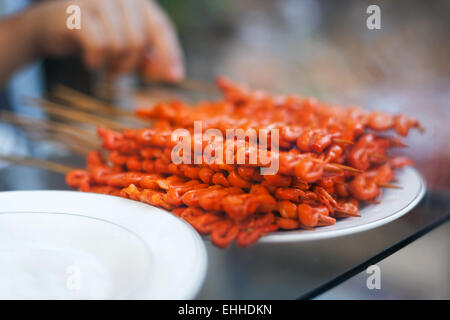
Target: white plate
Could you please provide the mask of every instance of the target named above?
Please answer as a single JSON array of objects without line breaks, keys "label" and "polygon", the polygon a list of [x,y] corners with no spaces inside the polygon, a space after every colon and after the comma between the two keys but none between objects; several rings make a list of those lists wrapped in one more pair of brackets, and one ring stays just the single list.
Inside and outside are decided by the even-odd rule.
[{"label": "white plate", "polygon": [[145,204],[117,197],[69,191],[15,191],[0,193],[0,299],[190,299],[195,297],[205,277],[207,261],[205,248],[202,240],[191,226],[167,212]]},{"label": "white plate", "polygon": [[271,234],[261,239],[260,242],[270,243],[279,242],[290,242],[307,241],[337,237],[369,230],[385,224],[399,218],[414,208],[423,197],[426,191],[426,185],[420,174],[414,168],[407,167],[396,171],[395,176],[396,180],[395,184],[401,186],[403,189],[384,189],[379,204],[371,204],[367,205],[360,210],[361,217],[353,217],[338,220],[335,225],[324,227],[319,227],[312,231],[307,230],[281,231]]}]

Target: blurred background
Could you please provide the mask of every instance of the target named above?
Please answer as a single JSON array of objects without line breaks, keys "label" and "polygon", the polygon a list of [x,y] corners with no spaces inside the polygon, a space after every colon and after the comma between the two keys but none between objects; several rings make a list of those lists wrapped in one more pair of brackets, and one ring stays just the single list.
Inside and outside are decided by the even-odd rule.
[{"label": "blurred background", "polygon": [[[450,2],[445,0],[426,1],[406,0],[389,1],[275,0],[203,0],[159,0],[177,26],[186,57],[187,73],[191,87],[182,89],[141,83],[136,76],[126,76],[113,83],[106,83],[100,74],[87,74],[76,58],[61,60],[47,59],[27,68],[13,78],[0,102],[13,110],[34,113],[41,111],[27,108],[23,104],[23,95],[39,96],[48,91],[57,83],[62,83],[82,91],[119,103],[128,108],[150,103],[149,95],[180,97],[190,100],[213,98],[218,94],[209,86],[218,75],[275,93],[294,93],[306,96],[313,96],[331,103],[347,105],[360,105],[365,108],[384,110],[394,113],[400,112],[419,119],[427,131],[423,134],[414,131],[405,142],[411,147],[402,151],[413,158],[419,171],[425,176],[429,190],[445,199],[441,207],[448,215],[450,184],[450,132],[448,124],[450,117],[450,44],[449,40],[450,20]],[[364,273],[322,296],[328,298],[449,298],[449,249],[450,231],[448,223],[380,264],[388,282],[376,296],[366,290]],[[20,152],[27,153],[32,148],[50,149],[49,154],[65,154],[48,146],[31,144],[9,126],[1,125],[0,130],[0,148],[3,153]],[[381,9],[381,30],[370,30],[366,27],[367,7],[376,3]],[[0,13],[6,15],[27,5],[28,1],[22,0],[16,1],[0,0]],[[206,287],[201,294],[204,299],[213,295],[214,290]],[[431,198],[425,198],[423,211],[432,208]],[[78,162],[66,154],[69,162]],[[15,188],[12,182],[6,188]],[[295,263],[286,259],[285,264]]]},{"label": "blurred background", "polygon": [[[414,155],[421,168],[433,182],[433,186],[446,188],[450,187],[449,165],[450,161],[450,150],[448,142],[450,134],[446,121],[450,115],[450,45],[448,35],[450,28],[450,1],[324,1],[306,0],[260,1],[195,1],[165,0],[160,3],[166,7],[178,26],[186,53],[189,78],[212,81],[217,75],[225,75],[236,81],[273,92],[290,93],[317,97],[326,101],[404,113],[419,118],[427,129],[426,136],[414,133],[408,141],[413,147],[409,150],[422,150]],[[379,4],[381,11],[381,30],[370,30],[366,27],[367,7],[371,4]]]}]

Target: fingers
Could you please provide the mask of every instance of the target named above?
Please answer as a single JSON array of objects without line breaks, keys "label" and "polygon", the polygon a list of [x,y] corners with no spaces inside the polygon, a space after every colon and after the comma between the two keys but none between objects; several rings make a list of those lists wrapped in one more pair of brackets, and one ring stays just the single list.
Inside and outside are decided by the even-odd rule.
[{"label": "fingers", "polygon": [[181,81],[184,77],[184,66],[182,52],[174,29],[170,21],[160,8],[152,2],[147,0],[91,0],[86,7],[90,10],[84,10],[82,16],[82,28],[77,35],[81,44],[86,65],[90,68],[97,68],[103,65],[107,67],[110,72],[114,74],[133,71],[138,66],[142,66],[144,76],[149,79],[176,82]]},{"label": "fingers", "polygon": [[87,11],[82,17],[82,22],[83,28],[75,31],[75,36],[80,44],[82,48],[83,59],[85,63],[88,68],[93,69],[97,68],[101,65],[104,60],[105,56],[104,48],[105,44],[105,40],[102,34],[103,30],[101,26],[93,16]]},{"label": "fingers", "polygon": [[124,37],[125,46],[127,49],[117,62],[114,71],[121,72],[127,72],[135,70],[141,60],[144,56],[145,50],[145,27],[140,8],[139,1],[120,1],[119,5],[120,7],[122,25],[123,29],[122,30]]},{"label": "fingers", "polygon": [[162,10],[152,1],[142,1],[147,35],[152,47],[150,53],[144,62],[144,76],[174,82],[178,82],[184,79],[185,72],[182,52],[173,26],[168,18]]},{"label": "fingers", "polygon": [[[143,23],[139,21],[139,16],[137,6],[138,2],[134,0],[122,1],[124,0],[93,0],[90,5],[87,17],[90,23],[97,25],[101,31],[99,32],[101,40],[103,64],[108,70],[110,76],[134,70],[141,56],[143,56],[144,48],[143,39],[145,39],[144,32]],[[86,65],[91,66],[87,61]]]},{"label": "fingers", "polygon": [[102,33],[105,45],[103,49],[105,59],[104,64],[109,69],[113,69],[119,59],[124,55],[124,51],[127,49],[125,43],[125,35],[123,31],[123,22],[117,8],[118,2],[114,0],[102,1],[97,0],[93,8],[94,13],[96,14],[96,18],[100,21],[102,28]]}]

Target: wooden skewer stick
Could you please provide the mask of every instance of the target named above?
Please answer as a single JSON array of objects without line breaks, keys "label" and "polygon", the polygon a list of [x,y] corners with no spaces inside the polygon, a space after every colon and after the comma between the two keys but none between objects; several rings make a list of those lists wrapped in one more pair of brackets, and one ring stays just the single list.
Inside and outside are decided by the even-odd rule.
[{"label": "wooden skewer stick", "polygon": [[179,100],[181,97],[179,93],[173,91],[167,88],[159,87],[151,87],[153,88],[141,89],[137,89],[127,90],[129,89],[122,90],[124,94],[126,94],[143,99],[149,99],[152,103],[162,101]]},{"label": "wooden skewer stick", "polygon": [[78,141],[77,144],[92,148],[98,147],[99,141],[98,137],[93,133],[89,131],[65,124],[56,122],[49,120],[37,119],[11,113],[7,111],[0,111],[0,120],[5,122],[24,127],[26,131],[53,132],[55,137],[57,138],[61,135],[65,137],[74,139]]},{"label": "wooden skewer stick", "polygon": [[198,80],[191,79],[187,79],[185,80],[179,84],[177,86],[183,89],[191,90],[196,91],[213,92],[217,92],[218,90],[217,86],[214,85],[209,82],[205,82]]},{"label": "wooden skewer stick", "polygon": [[393,144],[394,147],[406,148],[409,147],[408,145],[403,142],[399,139],[395,138],[392,138],[391,140]]},{"label": "wooden skewer stick", "polygon": [[402,142],[400,142],[400,143],[396,145],[396,147],[405,148],[409,148],[409,145],[406,144]]},{"label": "wooden skewer stick", "polygon": [[364,172],[360,170],[352,167],[336,163],[327,163],[320,159],[310,158],[311,160],[324,165],[324,169],[327,170],[337,172],[343,170],[358,173],[362,173]]},{"label": "wooden skewer stick", "polygon": [[14,164],[36,167],[55,172],[65,174],[76,168],[74,168],[54,162],[50,161],[33,158],[2,155],[0,155],[0,160],[8,162]]},{"label": "wooden skewer stick", "polygon": [[148,125],[148,121],[143,120],[135,115],[134,111],[120,108],[116,105],[110,104],[105,103],[93,97],[89,96],[70,88],[66,87],[62,85],[57,85],[55,91],[53,92],[53,96],[69,103],[73,106],[81,110],[90,112],[95,113],[100,113],[111,116],[117,116],[124,117],[130,120],[138,125]]},{"label": "wooden skewer stick", "polygon": [[329,164],[325,164],[324,169],[325,170],[331,172],[342,173],[342,169],[335,166]]},{"label": "wooden skewer stick", "polygon": [[4,111],[0,111],[0,120],[2,121],[20,125],[43,128],[50,130],[59,130],[62,132],[72,133],[78,135],[90,138],[97,138],[95,132],[83,129],[76,126],[50,120],[46,119],[33,118],[31,117],[13,113],[8,111],[2,110]]},{"label": "wooden skewer stick", "polygon": [[326,163],[319,161],[319,162],[324,164],[324,169],[330,171],[338,172],[343,170],[346,171],[357,173],[362,173],[364,172],[360,170],[352,167],[339,164],[335,163]]},{"label": "wooden skewer stick", "polygon": [[62,99],[75,104],[80,108],[86,111],[99,112],[110,114],[117,114],[127,116],[134,116],[133,111],[119,108],[117,106],[103,102],[95,98],[60,84],[58,84],[55,89],[52,93],[56,96]]},{"label": "wooden skewer stick", "polygon": [[399,186],[387,183],[378,182],[377,185],[380,187],[386,188],[399,189],[403,189],[403,187],[401,186]]},{"label": "wooden skewer stick", "polygon": [[343,211],[339,211],[338,209],[335,209],[335,217],[349,217],[347,216],[356,217],[360,217],[362,216],[357,213],[351,213]]},{"label": "wooden skewer stick", "polygon": [[348,171],[358,173],[362,173],[364,172],[360,170],[352,167],[340,164],[334,163],[330,163],[330,165],[332,165],[342,169],[346,171]]},{"label": "wooden skewer stick", "polygon": [[30,139],[38,141],[45,141],[51,143],[55,143],[68,150],[75,154],[80,155],[84,157],[87,156],[90,150],[100,148],[100,144],[96,145],[97,146],[91,145],[86,145],[84,141],[80,141],[74,137],[66,136],[62,135],[59,133],[43,132],[38,130],[30,129],[26,129],[32,133],[29,136]]},{"label": "wooden skewer stick", "polygon": [[95,126],[102,125],[110,128],[114,130],[123,130],[127,128],[120,123],[109,119],[106,119],[79,111],[67,108],[54,103],[43,99],[33,98],[26,98],[27,101],[33,104],[37,104],[44,110],[50,114],[57,117],[68,120],[81,122],[90,124]]},{"label": "wooden skewer stick", "polygon": [[426,131],[424,127],[423,127],[419,122],[416,126],[417,129],[422,133]]},{"label": "wooden skewer stick", "polygon": [[338,143],[353,144],[354,144],[354,142],[350,140],[337,138],[333,138],[333,142]]}]

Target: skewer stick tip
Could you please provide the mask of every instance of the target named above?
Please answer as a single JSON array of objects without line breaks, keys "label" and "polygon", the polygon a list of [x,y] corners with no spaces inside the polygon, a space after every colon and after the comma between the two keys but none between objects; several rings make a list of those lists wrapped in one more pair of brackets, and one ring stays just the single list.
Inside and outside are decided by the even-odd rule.
[{"label": "skewer stick tip", "polygon": [[387,183],[378,182],[377,185],[380,187],[386,188],[399,189],[403,189],[403,187],[401,186],[399,186]]},{"label": "skewer stick tip", "polygon": [[350,144],[354,144],[354,142],[350,140],[337,138],[335,138],[334,137],[333,142],[338,143]]},{"label": "skewer stick tip", "polygon": [[352,167],[336,163],[329,163],[328,165],[339,168],[340,169],[347,171],[358,173],[362,173],[364,172],[360,170]]}]

